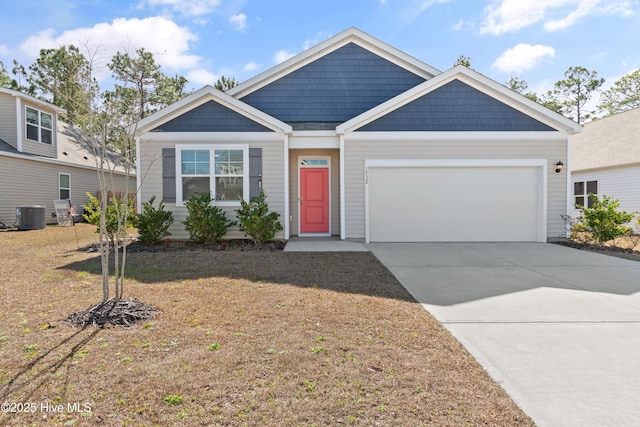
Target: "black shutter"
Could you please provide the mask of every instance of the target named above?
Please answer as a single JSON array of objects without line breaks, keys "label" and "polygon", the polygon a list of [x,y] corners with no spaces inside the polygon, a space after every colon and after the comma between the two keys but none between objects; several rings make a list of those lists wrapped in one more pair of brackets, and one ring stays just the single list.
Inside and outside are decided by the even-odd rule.
[{"label": "black shutter", "polygon": [[162,181],[163,189],[162,200],[167,203],[176,203],[176,179],[175,156],[175,148],[162,148]]},{"label": "black shutter", "polygon": [[250,199],[257,197],[259,197],[262,186],[262,148],[249,148],[249,195]]}]

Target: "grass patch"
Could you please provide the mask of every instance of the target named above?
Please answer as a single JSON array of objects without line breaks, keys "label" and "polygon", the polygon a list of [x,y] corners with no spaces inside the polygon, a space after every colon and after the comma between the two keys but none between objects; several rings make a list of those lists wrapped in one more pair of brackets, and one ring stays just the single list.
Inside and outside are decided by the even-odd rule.
[{"label": "grass patch", "polygon": [[[130,270],[125,287],[125,298],[136,298],[162,311],[152,322],[141,322],[130,327],[76,328],[61,320],[70,314],[99,303],[102,295],[98,255],[85,249],[96,240],[95,227],[77,223],[76,228],[48,227],[44,230],[0,233],[0,258],[4,260],[0,286],[5,291],[0,301],[1,339],[0,402],[54,402],[58,404],[88,403],[91,414],[67,412],[49,416],[46,425],[227,425],[352,425],[453,426],[470,425],[533,426],[531,421],[455,339],[406,292],[393,277],[370,253],[291,253],[279,251],[217,251],[207,250],[132,252],[126,256]],[[0,426],[42,425],[42,413],[0,413]]]}]

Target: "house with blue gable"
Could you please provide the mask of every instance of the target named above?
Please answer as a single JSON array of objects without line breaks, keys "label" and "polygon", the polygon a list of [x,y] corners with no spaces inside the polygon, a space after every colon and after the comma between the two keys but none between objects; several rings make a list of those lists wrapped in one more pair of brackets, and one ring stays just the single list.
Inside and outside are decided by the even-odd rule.
[{"label": "house with blue gable", "polygon": [[[224,93],[208,85],[140,122],[136,133],[137,153],[138,205],[154,196],[161,198],[176,220],[171,231],[174,238],[189,238],[182,224],[187,214],[185,203],[195,193],[211,192],[217,205],[233,216],[240,203],[265,191],[270,209],[279,213],[284,230],[276,237],[335,236],[372,242],[513,241],[543,242],[566,235],[563,217],[568,209],[567,170],[557,166],[568,164],[568,138],[582,129],[579,125],[467,67],[458,66],[442,72],[353,27],[250,79]],[[229,237],[243,237],[237,229]]]}]

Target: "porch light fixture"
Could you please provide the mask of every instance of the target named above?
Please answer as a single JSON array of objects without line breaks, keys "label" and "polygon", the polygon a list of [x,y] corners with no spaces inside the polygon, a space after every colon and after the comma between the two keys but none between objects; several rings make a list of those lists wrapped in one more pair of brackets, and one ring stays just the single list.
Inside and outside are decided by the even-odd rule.
[{"label": "porch light fixture", "polygon": [[562,161],[558,161],[555,165],[555,173],[558,174],[563,170],[564,165]]}]

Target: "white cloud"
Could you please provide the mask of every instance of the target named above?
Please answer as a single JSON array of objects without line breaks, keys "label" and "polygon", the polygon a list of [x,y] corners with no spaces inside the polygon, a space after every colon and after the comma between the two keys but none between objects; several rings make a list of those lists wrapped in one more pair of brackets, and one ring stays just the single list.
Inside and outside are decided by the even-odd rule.
[{"label": "white cloud", "polygon": [[560,30],[572,25],[588,15],[618,15],[627,16],[633,13],[633,2],[629,0],[493,0],[490,5],[486,6],[484,12],[484,20],[480,29],[481,34],[487,34],[499,35],[510,32],[514,32],[533,24],[543,21],[545,30],[550,31]]},{"label": "white cloud", "polygon": [[279,64],[296,55],[296,53],[285,50],[280,50],[274,55],[273,60],[275,64]]},{"label": "white cloud", "polygon": [[420,12],[421,12],[435,5],[448,3],[452,1],[453,0],[423,0],[418,2],[417,7]]},{"label": "white cloud", "polygon": [[247,72],[251,72],[256,70],[260,68],[261,66],[261,65],[255,62],[250,62],[243,67],[243,71]]},{"label": "white cloud", "polygon": [[[57,35],[54,29],[45,29],[30,37],[21,44],[19,49],[31,58],[36,58],[41,48],[55,48],[65,45],[74,45],[84,51],[88,48],[90,54],[97,52],[102,61],[103,67],[117,51],[133,54],[136,49],[142,48],[154,54],[154,58],[158,64],[171,70],[182,70],[196,68],[200,60],[200,56],[189,54],[189,42],[197,40],[197,36],[185,28],[164,17],[150,17],[142,19],[132,18],[133,19],[118,18],[109,23],[100,23],[90,27],[69,30]],[[153,37],[148,36],[153,33]]]},{"label": "white cloud", "polygon": [[463,29],[465,22],[463,19],[459,19],[452,27],[451,25],[451,29],[455,31],[459,31]]},{"label": "white cloud", "polygon": [[533,68],[541,61],[548,57],[551,58],[555,57],[555,51],[552,47],[541,45],[519,44],[502,53],[498,59],[493,63],[492,67],[502,73],[513,73],[518,74]]},{"label": "white cloud", "polygon": [[213,86],[217,80],[218,76],[204,69],[199,68],[189,71],[185,77],[188,79],[190,85],[197,87],[207,85]]},{"label": "white cloud", "polygon": [[241,31],[245,29],[247,25],[246,23],[247,17],[244,13],[239,13],[241,14],[234,15],[229,18],[229,21],[231,25],[235,27],[235,29]]},{"label": "white cloud", "polygon": [[142,0],[138,5],[139,9],[145,6],[156,7],[163,7],[174,12],[177,12],[184,16],[199,16],[208,14],[214,11],[220,4],[220,0]]},{"label": "white cloud", "polygon": [[5,56],[9,55],[9,49],[6,45],[0,44],[0,56]]}]

